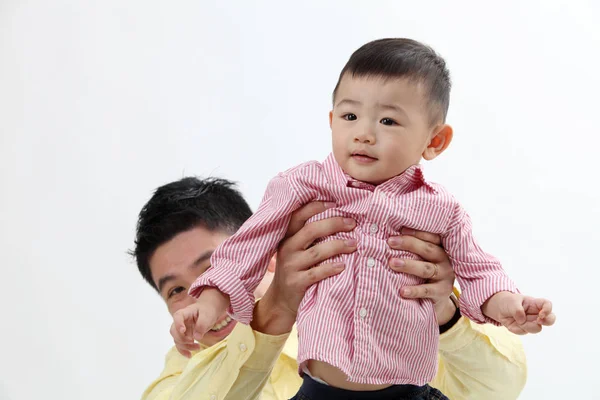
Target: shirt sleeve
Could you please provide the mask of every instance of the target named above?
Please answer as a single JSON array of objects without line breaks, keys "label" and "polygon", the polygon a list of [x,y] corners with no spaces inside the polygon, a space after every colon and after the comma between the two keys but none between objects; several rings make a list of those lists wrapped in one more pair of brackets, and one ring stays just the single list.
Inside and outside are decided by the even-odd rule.
[{"label": "shirt sleeve", "polygon": [[288,334],[273,336],[254,331],[248,325],[238,324],[227,339],[211,347],[196,353],[190,360],[180,355],[174,347],[167,355],[164,369],[159,378],[150,385],[142,396],[142,400],[197,400],[224,399],[228,400],[259,399],[264,388],[285,344]]},{"label": "shirt sleeve", "polygon": [[438,372],[431,385],[442,391],[445,395],[454,400],[472,399],[503,400],[517,399],[526,382],[527,374],[526,360],[523,347],[519,338],[511,333],[503,327],[499,327],[488,324],[480,325],[462,317],[455,326],[440,336],[439,353],[439,365]]},{"label": "shirt sleeve", "polygon": [[482,250],[475,240],[472,231],[471,219],[461,206],[456,204],[448,232],[442,236],[442,244],[450,259],[462,292],[460,299],[461,313],[473,321],[479,323],[491,323],[498,326],[499,323],[483,315],[481,308],[485,301],[498,292],[505,291],[518,293],[515,283],[509,278],[496,258]]},{"label": "shirt sleeve", "polygon": [[229,296],[231,304],[229,312],[233,318],[245,324],[250,324],[252,317],[252,312],[255,300],[253,293],[265,274],[269,261],[274,254],[279,243],[283,239],[291,217],[291,213],[302,205],[294,190],[290,179],[285,174],[281,174],[270,181],[262,201],[258,209],[235,234],[226,240],[216,249],[211,258],[211,267],[194,282],[190,289],[190,295],[198,298],[204,287],[214,287]]}]

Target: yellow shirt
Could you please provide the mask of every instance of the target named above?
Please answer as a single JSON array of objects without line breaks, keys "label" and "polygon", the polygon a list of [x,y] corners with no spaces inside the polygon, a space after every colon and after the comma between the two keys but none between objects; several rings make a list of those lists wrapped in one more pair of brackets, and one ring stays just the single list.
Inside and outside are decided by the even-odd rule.
[{"label": "yellow shirt", "polygon": [[[238,323],[228,337],[214,346],[203,349],[188,359],[181,356],[174,347],[167,353],[164,371],[144,392],[141,400],[239,400],[243,399],[286,400],[295,395],[301,383],[301,379],[298,375],[296,362],[297,336],[294,330],[291,335],[270,336],[252,330],[249,326]],[[430,385],[438,388],[449,398],[455,400],[468,399],[505,400],[516,399],[524,386],[526,379],[526,361],[522,345],[517,336],[511,334],[504,328],[491,325],[478,325],[462,317],[452,328],[440,336],[438,373]]]}]

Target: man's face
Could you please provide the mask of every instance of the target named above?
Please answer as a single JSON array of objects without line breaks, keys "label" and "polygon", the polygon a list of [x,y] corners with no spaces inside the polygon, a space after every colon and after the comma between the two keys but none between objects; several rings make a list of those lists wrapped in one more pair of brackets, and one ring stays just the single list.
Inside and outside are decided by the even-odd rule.
[{"label": "man's face", "polygon": [[[152,278],[159,290],[161,296],[166,303],[171,316],[177,311],[193,303],[196,299],[188,295],[188,291],[192,283],[205,271],[210,267],[210,257],[214,250],[230,235],[223,232],[212,232],[202,227],[197,227],[179,234],[169,241],[158,247],[149,261]],[[207,346],[211,346],[218,342],[228,335],[236,323],[224,314],[210,331],[202,338],[201,343]]]},{"label": "man's face", "polygon": [[344,75],[337,90],[333,111],[329,114],[332,131],[333,151],[336,160],[345,172],[357,180],[378,184],[402,173],[413,164],[418,164],[431,139],[431,132],[425,100],[421,86],[405,79],[385,79],[369,77],[355,77]]}]

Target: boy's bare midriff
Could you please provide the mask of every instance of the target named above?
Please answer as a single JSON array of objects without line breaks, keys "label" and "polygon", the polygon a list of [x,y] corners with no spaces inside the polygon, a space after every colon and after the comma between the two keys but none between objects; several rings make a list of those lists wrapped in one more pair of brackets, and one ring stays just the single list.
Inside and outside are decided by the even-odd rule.
[{"label": "boy's bare midriff", "polygon": [[307,367],[313,377],[321,379],[331,386],[343,389],[355,391],[371,391],[384,389],[392,385],[387,384],[381,385],[368,384],[364,384],[348,381],[346,374],[339,369],[325,362],[314,360],[307,360]]}]

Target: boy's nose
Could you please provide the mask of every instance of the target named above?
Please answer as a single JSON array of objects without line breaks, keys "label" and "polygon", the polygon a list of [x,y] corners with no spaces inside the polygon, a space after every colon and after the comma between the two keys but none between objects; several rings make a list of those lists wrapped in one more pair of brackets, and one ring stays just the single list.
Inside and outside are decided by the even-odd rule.
[{"label": "boy's nose", "polygon": [[372,130],[370,129],[365,129],[358,131],[355,135],[355,137],[354,142],[368,144],[375,144],[375,136]]}]

